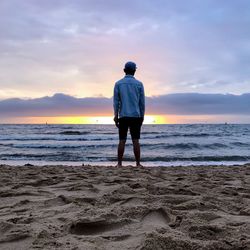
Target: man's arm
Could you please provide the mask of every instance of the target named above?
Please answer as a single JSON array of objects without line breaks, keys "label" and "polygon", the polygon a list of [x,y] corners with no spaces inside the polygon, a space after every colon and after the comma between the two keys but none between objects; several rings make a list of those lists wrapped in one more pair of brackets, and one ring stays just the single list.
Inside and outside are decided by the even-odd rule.
[{"label": "man's arm", "polygon": [[114,115],[114,120],[117,127],[118,127],[118,115],[120,103],[119,98],[119,93],[118,86],[119,85],[115,84],[113,97],[113,101]]},{"label": "man's arm", "polygon": [[141,90],[139,103],[140,111],[141,115],[144,121],[145,109],[145,94],[143,85],[142,83]]}]

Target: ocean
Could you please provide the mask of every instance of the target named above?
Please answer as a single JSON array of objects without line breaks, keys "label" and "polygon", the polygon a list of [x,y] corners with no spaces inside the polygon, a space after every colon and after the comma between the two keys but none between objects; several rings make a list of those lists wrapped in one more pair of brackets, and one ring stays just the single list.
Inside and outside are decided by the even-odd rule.
[{"label": "ocean", "polygon": [[[81,164],[115,165],[118,139],[117,128],[113,125],[47,125],[0,125],[0,163],[13,165],[34,164],[44,165],[48,164],[83,165]],[[211,164],[218,165],[222,165],[244,164],[250,162],[250,125],[244,124],[187,124],[183,125],[143,125],[141,137],[141,146],[142,164],[147,166],[205,165]],[[131,139],[129,134],[126,146],[124,158],[124,165],[134,164],[134,159]]]}]

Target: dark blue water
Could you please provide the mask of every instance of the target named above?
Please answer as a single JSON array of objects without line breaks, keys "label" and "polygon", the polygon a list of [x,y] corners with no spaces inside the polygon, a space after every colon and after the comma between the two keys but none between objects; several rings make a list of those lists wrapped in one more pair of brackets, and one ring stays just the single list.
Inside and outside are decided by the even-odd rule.
[{"label": "dark blue water", "polygon": [[[116,150],[118,139],[117,130],[115,126],[111,125],[0,125],[0,163],[36,163],[40,164],[51,163],[78,164],[87,163],[108,165],[113,164],[116,160]],[[145,165],[173,165],[226,164],[240,164],[250,162],[250,125],[212,124],[193,124],[191,125],[144,125],[142,129],[141,141],[142,151],[142,160]],[[128,138],[125,154],[125,160],[129,163],[134,161],[130,137]]]}]

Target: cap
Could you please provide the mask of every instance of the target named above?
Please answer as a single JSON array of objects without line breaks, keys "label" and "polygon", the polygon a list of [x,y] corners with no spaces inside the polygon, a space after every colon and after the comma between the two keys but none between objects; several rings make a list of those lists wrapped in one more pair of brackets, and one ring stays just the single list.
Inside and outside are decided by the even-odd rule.
[{"label": "cap", "polygon": [[131,61],[130,61],[126,63],[124,67],[124,69],[132,70],[136,70],[136,68],[137,68],[135,63]]}]

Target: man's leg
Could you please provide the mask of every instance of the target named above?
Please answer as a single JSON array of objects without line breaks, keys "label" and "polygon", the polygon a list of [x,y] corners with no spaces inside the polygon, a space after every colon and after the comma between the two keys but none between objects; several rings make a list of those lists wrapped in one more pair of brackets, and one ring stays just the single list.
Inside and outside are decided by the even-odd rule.
[{"label": "man's leg", "polygon": [[136,164],[137,167],[142,167],[142,165],[140,163],[140,158],[141,154],[140,149],[140,144],[139,142],[141,130],[142,120],[142,118],[134,118],[131,123],[130,130],[131,135],[133,144],[134,156],[135,156]]},{"label": "man's leg", "polygon": [[119,142],[117,152],[118,158],[118,162],[117,167],[121,167],[122,165],[123,156],[125,147],[126,140],[127,136],[128,128],[127,119],[125,118],[120,118],[119,121]]},{"label": "man's leg", "polygon": [[118,155],[118,162],[117,167],[121,167],[122,165],[123,154],[124,154],[126,140],[120,140],[118,146],[118,153],[117,151]]},{"label": "man's leg", "polygon": [[140,144],[138,139],[134,139],[132,140],[133,142],[133,148],[136,162],[136,166],[142,167],[142,165],[140,163]]}]

